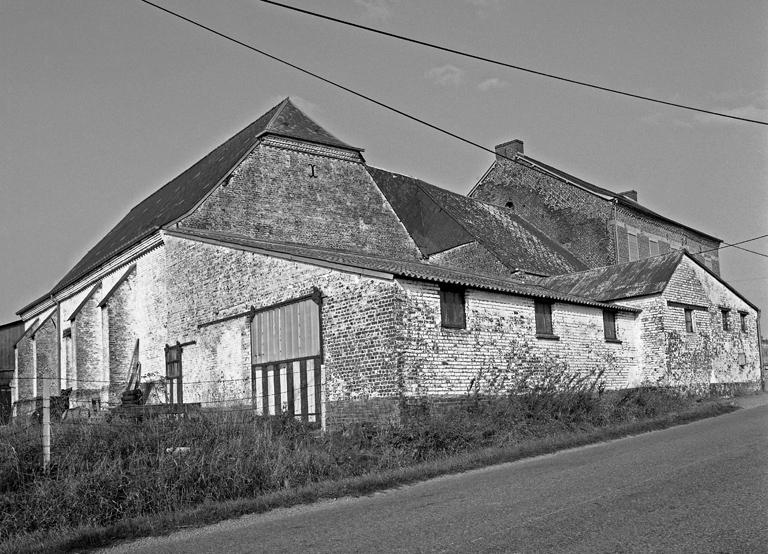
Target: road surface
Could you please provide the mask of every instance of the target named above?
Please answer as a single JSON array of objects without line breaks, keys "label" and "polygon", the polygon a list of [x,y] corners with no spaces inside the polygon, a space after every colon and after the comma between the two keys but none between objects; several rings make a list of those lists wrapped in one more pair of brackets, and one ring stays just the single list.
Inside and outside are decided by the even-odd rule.
[{"label": "road surface", "polygon": [[768,552],[768,406],[764,405],[674,428],[440,478],[359,498],[347,498],[249,516],[197,529],[180,531],[165,537],[142,539],[107,550],[112,553],[207,552],[222,554],[254,552],[718,552]]}]

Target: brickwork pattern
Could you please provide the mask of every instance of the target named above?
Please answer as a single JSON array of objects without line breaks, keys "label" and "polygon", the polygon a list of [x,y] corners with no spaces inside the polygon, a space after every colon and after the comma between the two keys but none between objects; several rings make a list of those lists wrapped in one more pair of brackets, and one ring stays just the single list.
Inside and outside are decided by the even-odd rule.
[{"label": "brickwork pattern", "polygon": [[472,194],[473,198],[504,207],[509,202],[513,203],[515,212],[527,220],[551,238],[561,244],[590,267],[600,267],[614,263],[614,243],[612,226],[608,224],[612,217],[612,205],[587,192],[518,163],[505,161],[495,163]]},{"label": "brickwork pattern", "polygon": [[458,395],[475,392],[484,394],[502,392],[515,383],[519,373],[547,369],[582,374],[603,371],[606,385],[611,388],[624,387],[631,372],[638,362],[634,314],[617,313],[617,332],[621,344],[605,342],[601,309],[555,303],[552,310],[554,332],[561,340],[536,339],[534,301],[530,299],[470,290],[466,296],[467,329],[446,329],[441,327],[438,285],[403,280],[402,284],[406,295],[404,310],[405,328],[402,345],[404,393],[414,396],[439,395]]},{"label": "brickwork pattern", "polygon": [[57,331],[57,316],[55,313],[51,318],[44,322],[42,326],[35,331],[34,335],[36,360],[37,394],[40,395],[43,391],[43,380],[47,378],[48,382],[49,391],[51,395],[59,395],[61,387],[59,368],[59,347]]},{"label": "brickwork pattern", "polygon": [[127,279],[123,281],[113,293],[103,308],[103,317],[108,323],[108,333],[104,336],[107,346],[106,357],[109,379],[109,402],[118,402],[122,391],[127,384],[130,372],[130,361],[134,350],[137,337],[137,324],[135,316],[136,308],[136,273],[132,272]]},{"label": "brickwork pattern", "polygon": [[430,263],[471,271],[476,271],[480,267],[484,273],[494,274],[504,277],[510,275],[511,270],[503,264],[492,254],[484,247],[476,242],[472,242],[429,256]]},{"label": "brickwork pattern", "polygon": [[99,290],[85,304],[72,322],[72,339],[74,350],[74,366],[75,372],[71,378],[76,384],[76,389],[99,389],[103,384],[103,373],[101,323],[101,308],[98,307],[98,302],[104,291]]},{"label": "brickwork pattern", "polygon": [[[235,170],[229,184],[216,190],[194,213],[182,221],[183,227],[232,232],[260,239],[290,242],[366,252],[375,254],[416,259],[420,257],[419,251],[364,167],[358,163],[261,145]],[[312,165],[316,177],[312,177]]]},{"label": "brickwork pattern", "polygon": [[17,357],[18,395],[18,399],[30,398],[34,396],[36,387],[33,381],[36,377],[35,372],[35,364],[34,341],[28,334],[17,345]]},{"label": "brickwork pattern", "polygon": [[[628,228],[637,235],[640,259],[650,256],[650,240],[656,241],[662,254],[670,249],[687,249],[695,256],[700,252],[717,248],[719,243],[690,230],[644,213],[625,205],[616,205],[591,193],[517,162],[504,161],[495,163],[473,192],[471,197],[501,206],[512,202],[515,211],[565,247],[590,267],[597,267],[630,261],[627,234]],[[719,253],[715,250],[699,256],[715,273],[719,273]]]},{"label": "brickwork pattern", "polygon": [[[259,308],[308,295],[316,287],[323,292],[322,328],[327,400],[331,402],[398,395],[396,358],[394,351],[396,288],[394,282],[357,276],[333,270],[168,236],[166,240],[168,267],[168,332],[171,342],[197,341],[196,345],[184,350],[185,379],[200,381],[216,380],[222,375],[229,379],[248,378],[241,390],[250,404],[250,328],[245,317],[197,328],[202,324],[247,311],[252,306]],[[185,398],[204,400],[212,394],[225,395],[235,390],[191,391],[185,386]]]}]

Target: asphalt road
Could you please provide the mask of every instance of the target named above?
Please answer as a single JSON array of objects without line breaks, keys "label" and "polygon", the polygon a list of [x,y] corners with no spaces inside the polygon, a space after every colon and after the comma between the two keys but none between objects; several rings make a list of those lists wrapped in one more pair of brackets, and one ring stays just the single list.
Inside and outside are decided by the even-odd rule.
[{"label": "asphalt road", "polygon": [[249,516],[163,537],[138,540],[107,550],[113,553],[203,552],[228,553],[263,552],[517,552],[768,552],[768,406],[764,405],[683,426],[427,481],[361,498],[347,498]]}]

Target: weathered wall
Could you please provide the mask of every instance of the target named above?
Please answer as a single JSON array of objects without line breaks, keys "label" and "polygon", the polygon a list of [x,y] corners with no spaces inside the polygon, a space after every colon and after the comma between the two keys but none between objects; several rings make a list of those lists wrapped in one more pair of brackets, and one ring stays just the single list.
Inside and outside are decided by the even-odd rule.
[{"label": "weathered wall", "polygon": [[138,331],[136,319],[137,304],[136,293],[136,272],[131,272],[127,279],[123,280],[114,291],[103,307],[103,317],[107,324],[108,333],[103,336],[107,348],[105,357],[109,378],[109,402],[117,402],[128,381],[130,370],[130,361],[135,348]]},{"label": "weathered wall", "polygon": [[34,333],[37,377],[37,395],[42,394],[43,389],[44,379],[47,379],[50,395],[59,395],[61,389],[59,367],[59,350],[57,316],[55,312],[51,318],[47,319]]},{"label": "weathered wall", "polygon": [[484,273],[492,273],[503,277],[510,275],[511,270],[503,264],[483,246],[474,241],[470,243],[446,250],[429,256],[430,263],[472,271],[481,268]]},{"label": "weathered wall", "polygon": [[[701,384],[750,383],[756,387],[760,378],[758,341],[756,325],[757,312],[698,265],[684,257],[662,296],[665,300],[707,306],[707,311],[694,310],[694,333],[686,333],[685,328],[684,312],[682,308],[669,306],[665,313],[664,326],[667,339],[667,367],[668,375],[694,387]],[[730,309],[728,330],[722,329],[721,307]],[[747,313],[747,332],[741,331],[739,311]],[[739,353],[744,355],[744,365],[739,364]]]},{"label": "weathered wall", "polygon": [[[264,240],[284,241],[366,252],[382,255],[406,256],[417,260],[421,254],[362,164],[340,159],[280,148],[260,145],[233,173],[229,184],[216,190],[193,214],[183,220],[181,226],[222,231],[230,231]],[[315,166],[315,177],[311,177],[310,164]]]},{"label": "weathered wall", "polygon": [[512,202],[514,210],[591,267],[598,267],[629,261],[628,232],[637,236],[639,259],[651,256],[651,240],[657,244],[660,253],[685,248],[695,255],[703,251],[712,250],[701,255],[701,259],[715,272],[719,273],[719,261],[717,247],[719,243],[683,227],[659,219],[628,206],[616,205],[582,189],[517,162],[501,161],[494,164],[470,196],[502,207]]},{"label": "weathered wall", "polygon": [[29,335],[25,335],[16,346],[17,352],[17,368],[18,388],[17,399],[25,399],[35,397],[36,388],[35,381],[36,377],[35,370],[35,363],[34,340]]},{"label": "weathered wall", "polygon": [[441,327],[438,285],[402,280],[405,296],[404,309],[403,366],[404,391],[411,395],[460,395],[469,392],[492,393],[505,391],[525,373],[542,373],[546,370],[577,373],[582,375],[602,373],[606,384],[611,388],[624,387],[638,360],[634,314],[617,313],[617,333],[621,344],[605,342],[601,309],[558,303],[553,304],[553,330],[560,340],[536,339],[534,299],[470,290],[466,294],[467,329],[446,329]]},{"label": "weathered wall", "polygon": [[514,211],[534,225],[552,239],[561,244],[590,267],[598,267],[613,264],[615,259],[613,232],[609,223],[613,216],[611,204],[587,192],[516,162],[505,161],[495,163],[470,196],[500,206],[513,202]]},{"label": "weathered wall", "polygon": [[[166,236],[168,267],[168,335],[171,342],[197,342],[184,350],[184,402],[219,402],[232,393],[251,403],[250,329],[246,316],[198,328],[202,324],[246,311],[252,306],[259,308],[308,295],[315,286],[323,292],[322,325],[328,417],[334,423],[340,417],[351,418],[363,411],[378,410],[377,403],[367,400],[392,398],[397,395],[394,306],[397,288],[392,281],[363,277],[328,269],[208,244]],[[207,386],[204,382],[218,381],[232,379],[230,388]]]},{"label": "weathered wall", "polygon": [[99,389],[104,385],[103,372],[101,322],[101,309],[98,305],[99,299],[103,294],[103,287],[99,286],[98,290],[88,300],[75,317],[71,324],[72,334],[72,343],[74,358],[74,372],[72,379],[76,384],[76,390],[88,390]]}]

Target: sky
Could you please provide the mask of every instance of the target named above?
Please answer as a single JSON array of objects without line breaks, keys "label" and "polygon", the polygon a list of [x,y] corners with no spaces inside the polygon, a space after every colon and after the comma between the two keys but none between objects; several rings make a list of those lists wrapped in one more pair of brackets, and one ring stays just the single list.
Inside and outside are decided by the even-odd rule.
[{"label": "sky", "polygon": [[[339,139],[364,149],[368,164],[413,176],[459,193],[467,193],[491,163],[493,155],[448,137],[194,27],[135,0],[108,2],[101,0],[0,0],[0,324],[16,319],[15,311],[47,292],[133,206],[287,96]],[[470,60],[301,15],[254,0],[206,1],[156,0],[164,6],[490,148],[513,137],[524,140],[526,154],[613,191],[637,190],[641,204],[729,243],[768,233],[768,126],[740,122],[639,101]],[[743,0],[608,1],[380,0],[284,0],[293,5],[561,76],[768,122],[768,2]],[[754,303],[768,309],[768,258],[729,248],[721,252],[722,276]],[[743,245],[768,254],[768,238]]]}]

